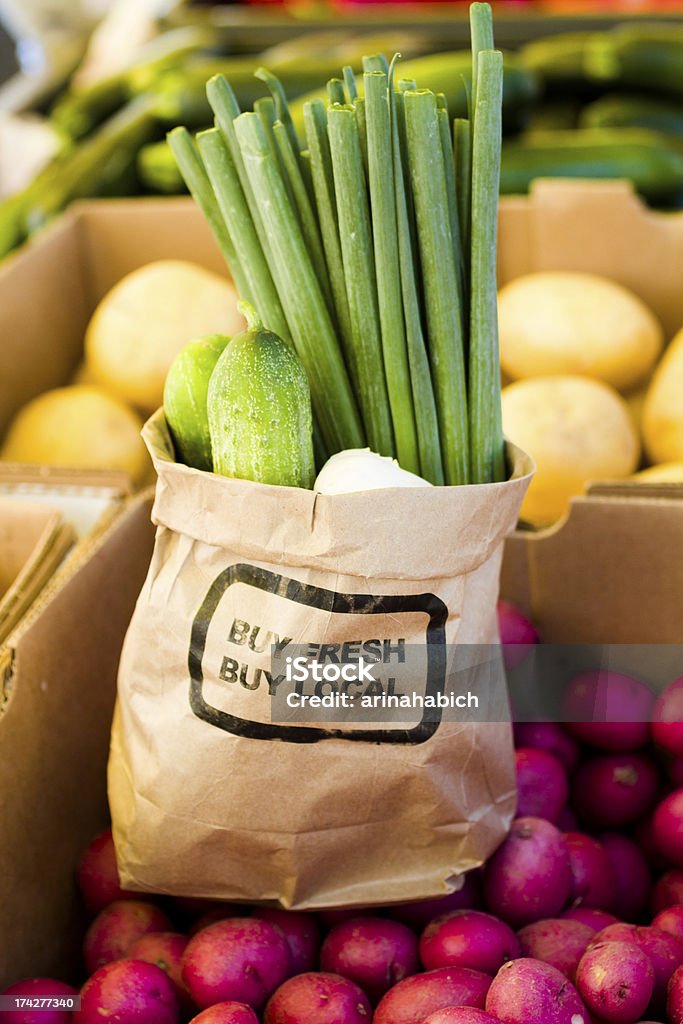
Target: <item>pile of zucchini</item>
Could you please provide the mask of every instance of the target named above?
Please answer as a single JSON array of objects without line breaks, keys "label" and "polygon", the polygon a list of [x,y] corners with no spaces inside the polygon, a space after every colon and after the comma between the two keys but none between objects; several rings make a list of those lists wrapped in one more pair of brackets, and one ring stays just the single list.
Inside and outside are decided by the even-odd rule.
[{"label": "pile of zucchini", "polygon": [[524,192],[536,177],[568,176],[594,178],[628,178],[645,198],[655,205],[678,207],[683,203],[683,27],[680,23],[624,24],[606,32],[582,32],[558,35],[530,42],[519,53],[524,66],[540,80],[544,94],[525,133],[505,147],[501,180],[501,192]]},{"label": "pile of zucchini", "polygon": [[216,125],[193,138],[186,128],[175,128],[168,140],[189,189],[210,223],[242,298],[254,307],[264,324],[297,353],[310,383],[317,461],[342,450],[368,447],[434,484],[487,483],[503,479],[506,472],[501,422],[496,285],[496,233],[502,127],[503,55],[494,48],[491,9],[486,2],[471,5],[472,63],[471,117],[451,120],[445,96],[399,76],[396,57],[389,66],[383,56],[366,57],[361,84],[348,67],[327,85],[327,100],[312,98],[303,107],[305,146],[301,146],[281,82],[269,71],[257,72],[272,94],[255,102],[253,111],[241,113],[233,91],[223,76],[212,77],[206,87]]}]

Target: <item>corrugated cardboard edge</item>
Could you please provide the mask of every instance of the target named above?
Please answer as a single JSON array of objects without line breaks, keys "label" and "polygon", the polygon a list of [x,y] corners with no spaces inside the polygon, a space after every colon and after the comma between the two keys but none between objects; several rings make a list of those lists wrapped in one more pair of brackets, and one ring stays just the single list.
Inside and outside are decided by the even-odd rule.
[{"label": "corrugated cardboard edge", "polygon": [[[573,498],[565,518],[545,530],[518,530],[506,540],[501,579],[501,595],[512,598],[534,617],[545,641],[587,643],[680,643],[683,596],[683,485],[647,485],[626,481],[593,484],[586,495]],[[639,613],[632,611],[636,599]]]},{"label": "corrugated cardboard edge", "polygon": [[[39,505],[33,506],[12,501],[3,497],[0,501],[0,517],[11,510],[13,515],[19,518],[24,529],[33,530],[42,523],[42,527],[36,535],[32,551],[6,591],[0,598],[0,643],[6,638],[28,610],[56,570],[73,544],[75,537],[73,529],[63,521],[60,512]],[[2,689],[0,685],[0,715],[2,712]]]}]

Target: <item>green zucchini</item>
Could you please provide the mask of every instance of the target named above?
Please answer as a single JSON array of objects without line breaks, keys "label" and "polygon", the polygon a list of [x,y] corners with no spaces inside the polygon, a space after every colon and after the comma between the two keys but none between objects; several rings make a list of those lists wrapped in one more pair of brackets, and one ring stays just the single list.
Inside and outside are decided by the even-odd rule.
[{"label": "green zucchini", "polygon": [[586,48],[584,66],[588,75],[601,84],[608,83],[619,88],[635,88],[647,92],[657,91],[670,96],[683,96],[683,26],[669,24],[644,26],[624,24],[608,33],[595,34]]},{"label": "green zucchini", "polygon": [[675,137],[683,137],[683,100],[677,102],[658,98],[616,93],[606,95],[585,107],[580,114],[579,127],[586,128],[627,127],[642,127]]},{"label": "green zucchini", "polygon": [[[216,75],[222,75],[229,81],[241,110],[251,110],[258,99],[269,95],[266,85],[254,76],[261,63],[260,56],[241,56],[195,61],[189,67],[161,75],[153,87],[157,117],[164,124],[183,124],[189,128],[204,128],[212,122],[213,116],[206,94],[206,81]],[[336,61],[322,58],[313,58],[308,60],[272,66],[290,100],[320,86],[340,70]]]},{"label": "green zucchini", "polygon": [[199,470],[209,471],[213,470],[213,462],[207,410],[207,397],[210,378],[220,357],[230,340],[226,335],[214,334],[191,342],[182,349],[169,368],[164,387],[163,402],[164,412],[174,444],[177,460]]},{"label": "green zucchini", "polygon": [[187,26],[168,31],[150,41],[140,52],[134,67],[124,69],[101,79],[88,86],[72,86],[57,99],[50,112],[50,120],[57,129],[73,140],[82,138],[89,133],[106,118],[110,116],[129,99],[131,91],[138,94],[146,90],[164,70],[177,67],[192,54],[207,48],[215,42],[215,34],[196,26]]},{"label": "green zucchini", "polygon": [[21,196],[25,231],[29,234],[41,227],[74,199],[116,194],[130,194],[131,176],[139,149],[156,132],[150,100],[142,95],[129,103],[101,125],[95,133],[75,148],[56,158],[39,174]]},{"label": "green zucchini", "polygon": [[526,132],[575,129],[578,125],[581,106],[579,101],[562,97],[558,97],[539,104],[529,117]]},{"label": "green zucchini", "polygon": [[243,302],[240,306],[248,321],[248,329],[234,337],[218,360],[209,382],[207,407],[214,471],[221,475],[279,486],[292,486],[312,489],[315,477],[311,399],[309,385],[303,365],[293,349],[277,335],[264,329],[254,308]]},{"label": "green zucchini", "polygon": [[586,50],[596,34],[590,31],[570,32],[536,39],[522,47],[518,53],[523,66],[540,78],[546,95],[565,95],[576,98],[578,94],[595,92],[595,87],[588,75],[584,66]]},{"label": "green zucchini", "polygon": [[161,141],[149,143],[143,146],[138,153],[136,167],[139,180],[144,187],[152,192],[170,195],[181,194],[187,191],[181,172],[166,139]]},{"label": "green zucchini", "polygon": [[683,155],[675,151],[664,137],[656,133],[638,129],[605,129],[600,131],[582,130],[558,132],[537,132],[530,136],[504,145],[501,172],[501,193],[525,193],[534,179],[541,177],[568,177],[598,179],[630,179],[639,193],[649,200],[664,203],[675,199],[683,187]]}]

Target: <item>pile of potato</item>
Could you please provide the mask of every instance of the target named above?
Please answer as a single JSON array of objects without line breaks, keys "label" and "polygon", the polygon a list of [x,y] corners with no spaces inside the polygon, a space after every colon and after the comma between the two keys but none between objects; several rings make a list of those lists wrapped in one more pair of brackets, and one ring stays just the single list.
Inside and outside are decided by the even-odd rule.
[{"label": "pile of potato", "polygon": [[237,295],[230,281],[187,261],[163,260],[147,264],[120,280],[99,303],[86,329],[84,343],[85,357],[71,384],[41,394],[21,409],[11,424],[0,451],[0,459],[19,463],[53,465],[74,468],[120,470],[127,473],[134,485],[141,485],[150,476],[151,464],[140,435],[143,420],[161,406],[165,377],[174,358],[190,339],[215,332],[231,335],[244,328],[244,320],[237,308]]},{"label": "pile of potato", "polygon": [[[591,274],[570,272],[542,272],[522,276],[505,285],[499,292],[501,366],[508,383],[503,392],[503,419],[505,434],[533,457],[538,468],[522,508],[522,518],[538,527],[552,523],[566,513],[571,496],[583,493],[588,482],[629,478],[654,482],[683,481],[683,327],[671,341],[665,337],[657,318],[636,295],[615,282]],[[644,462],[649,466],[636,472]]]}]

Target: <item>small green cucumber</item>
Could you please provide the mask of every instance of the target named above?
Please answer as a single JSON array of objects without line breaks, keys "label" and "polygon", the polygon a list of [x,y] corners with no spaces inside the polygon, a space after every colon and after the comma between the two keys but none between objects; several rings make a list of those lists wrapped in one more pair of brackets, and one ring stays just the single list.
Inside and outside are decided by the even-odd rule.
[{"label": "small green cucumber", "polygon": [[166,377],[163,399],[164,412],[173,440],[178,461],[196,469],[211,471],[213,467],[211,444],[207,414],[207,396],[210,378],[222,353],[230,340],[226,335],[214,334],[191,342],[183,348],[173,361]]},{"label": "small green cucumber", "polygon": [[315,479],[310,388],[303,365],[293,349],[277,335],[264,329],[254,309],[245,302],[239,307],[248,320],[248,329],[233,338],[220,357],[209,382],[207,409],[215,472],[222,475],[279,486],[291,486],[311,489]]}]

